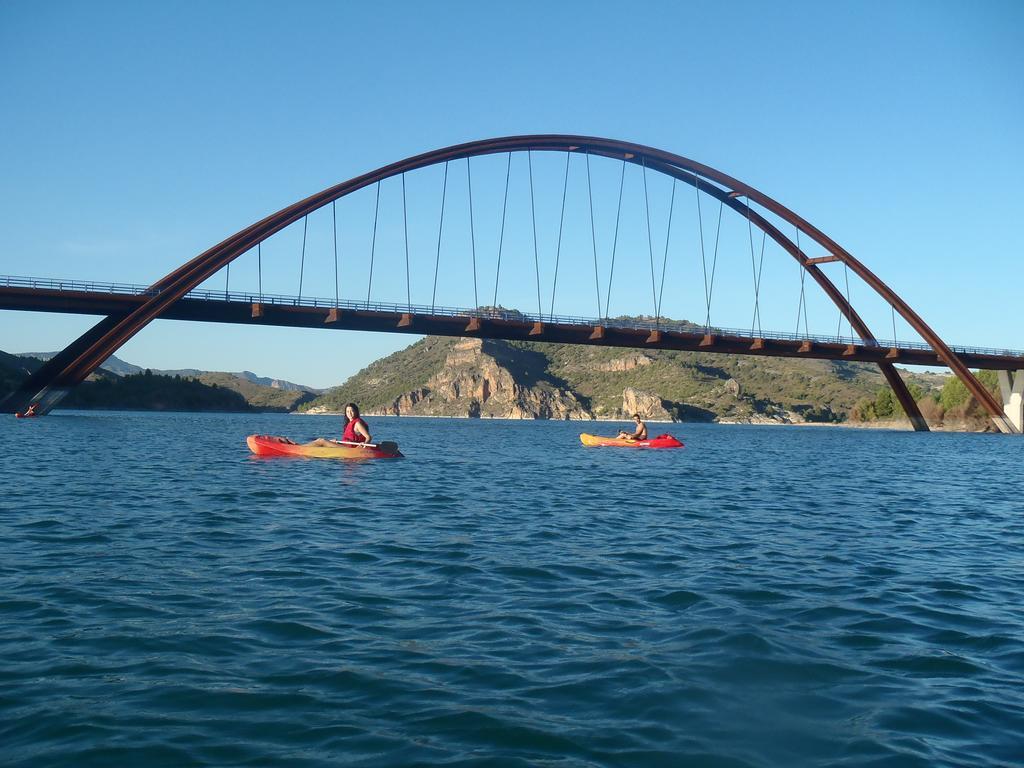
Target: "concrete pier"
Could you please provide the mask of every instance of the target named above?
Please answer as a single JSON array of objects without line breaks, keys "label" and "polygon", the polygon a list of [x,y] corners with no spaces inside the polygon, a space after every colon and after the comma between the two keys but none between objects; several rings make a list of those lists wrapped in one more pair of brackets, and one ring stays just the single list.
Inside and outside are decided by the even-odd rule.
[{"label": "concrete pier", "polygon": [[1002,397],[1004,414],[1013,427],[1016,434],[1024,434],[1024,374],[1020,371],[1009,371],[999,370],[997,373]]}]

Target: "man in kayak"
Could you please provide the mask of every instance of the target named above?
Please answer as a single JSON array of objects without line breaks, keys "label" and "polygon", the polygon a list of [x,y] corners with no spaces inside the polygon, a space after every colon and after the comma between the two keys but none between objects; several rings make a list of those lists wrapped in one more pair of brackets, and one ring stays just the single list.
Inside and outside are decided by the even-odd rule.
[{"label": "man in kayak", "polygon": [[636,426],[634,433],[629,433],[623,430],[619,432],[617,438],[638,441],[648,440],[648,436],[647,429],[645,424],[638,413],[633,416]]}]

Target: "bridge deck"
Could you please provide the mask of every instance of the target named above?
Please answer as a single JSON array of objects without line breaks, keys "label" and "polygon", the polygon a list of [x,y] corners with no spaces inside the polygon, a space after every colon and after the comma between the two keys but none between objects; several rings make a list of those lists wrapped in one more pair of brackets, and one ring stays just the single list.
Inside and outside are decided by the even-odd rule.
[{"label": "bridge deck", "polygon": [[[940,367],[945,364],[927,345],[913,342],[877,342],[871,345],[857,338],[812,336],[772,332],[700,327],[670,321],[533,316],[515,311],[495,309],[475,310],[319,299],[195,290],[177,302],[161,317],[180,320],[297,327],[321,327],[348,330],[488,338],[604,346],[823,359]],[[140,305],[147,297],[147,289],[139,286],[20,278],[0,278],[0,309],[100,315],[125,314]],[[1024,370],[1024,351],[953,346],[954,350],[968,367],[1004,370]]]}]

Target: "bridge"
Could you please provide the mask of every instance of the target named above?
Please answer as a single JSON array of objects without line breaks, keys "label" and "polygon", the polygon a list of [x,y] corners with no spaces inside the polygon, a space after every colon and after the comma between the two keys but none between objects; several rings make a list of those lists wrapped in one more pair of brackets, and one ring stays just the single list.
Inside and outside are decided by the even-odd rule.
[{"label": "bridge", "polygon": [[[500,138],[453,146],[405,159],[321,191],[240,231],[149,286],[0,276],[0,309],[101,315],[105,318],[45,364],[0,405],[5,410],[45,413],[154,318],[508,339],[544,342],[856,361],[877,364],[916,431],[929,428],[895,365],[948,366],[1004,433],[1021,434],[1024,421],[1024,351],[947,345],[898,295],[862,263],[817,228],[770,197],[711,167],[651,147],[593,137],[547,135]],[[679,184],[693,188],[701,270],[689,266],[690,283],[704,287],[703,323],[672,321],[662,312]],[[717,264],[726,210],[746,228],[753,290],[750,328],[731,328],[711,323]],[[592,248],[597,315],[555,314],[560,261],[571,265],[570,252],[587,239],[570,240],[565,227],[571,163],[575,156],[578,178],[585,167],[587,197],[578,205]],[[462,271],[472,275],[472,292],[461,308],[436,302],[446,215],[451,239],[450,171],[455,163],[466,168],[468,263]],[[361,190],[373,190],[372,234],[362,268],[367,270],[366,300],[340,297],[339,285],[337,203],[355,199]],[[502,199],[492,305],[480,304],[477,241],[483,239],[473,217],[483,192],[474,193],[472,161],[479,160],[493,155],[505,156],[503,195],[498,172],[495,199]],[[767,242],[798,264],[797,329],[793,333],[764,330],[761,321]],[[333,218],[334,299],[302,296],[310,214],[329,206]],[[534,158],[541,153],[564,156],[564,174],[549,185],[547,209],[559,211],[548,312],[542,299],[537,200],[546,196],[535,187]],[[262,244],[300,220],[299,291],[293,295],[263,292]],[[410,244],[406,176],[432,168],[441,169],[436,242]],[[612,236],[606,293],[602,287],[591,164],[612,162],[619,169],[617,201],[605,219]],[[398,253],[404,252],[405,302],[372,300],[374,260],[381,242],[401,231]],[[651,306],[628,315],[608,316],[617,254],[634,275],[649,272]],[[531,229],[525,226],[517,258],[509,255],[510,183],[513,155],[526,155]],[[878,338],[851,303],[851,274],[887,305],[893,320],[892,339]],[[646,230],[646,248],[618,251],[629,214],[622,215],[627,166],[642,180],[643,205],[635,220]],[[660,271],[656,267],[650,188],[655,175],[669,180],[670,196]],[[838,312],[837,333],[811,333],[807,323],[808,287],[813,282]],[[401,182],[401,227],[380,228],[382,181]],[[230,267],[237,258],[255,251],[259,278],[257,290],[232,290]],[[503,308],[498,301],[503,256],[517,301],[536,286],[537,312]],[[431,302],[414,304],[410,252],[428,255],[416,272],[433,276]],[[1002,404],[972,374],[971,367],[999,372]],[[401,268],[382,275],[378,265],[377,281],[401,293]],[[896,339],[895,317],[900,316],[921,340]],[[843,268],[844,291],[822,269],[831,263]],[[201,287],[223,271],[224,290]],[[568,276],[582,283],[583,268],[572,266]],[[822,255],[809,255],[808,247],[825,250]],[[851,333],[841,334],[843,321]]]}]

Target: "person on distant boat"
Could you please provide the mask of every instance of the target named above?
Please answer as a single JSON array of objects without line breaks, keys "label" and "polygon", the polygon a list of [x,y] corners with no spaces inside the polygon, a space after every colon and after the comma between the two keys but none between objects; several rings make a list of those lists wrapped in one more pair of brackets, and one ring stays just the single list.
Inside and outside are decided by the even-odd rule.
[{"label": "person on distant boat", "polygon": [[342,442],[371,443],[371,436],[366,422],[361,418],[358,406],[354,403],[348,403],[345,407],[346,420],[342,438]]},{"label": "person on distant boat", "polygon": [[623,430],[619,432],[617,437],[620,439],[643,441],[648,439],[648,434],[646,426],[637,412],[633,417],[636,427],[633,433],[629,433]]}]

